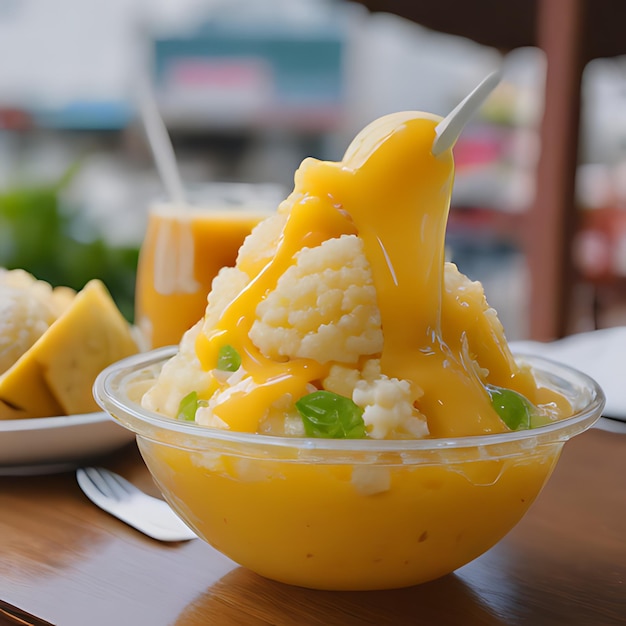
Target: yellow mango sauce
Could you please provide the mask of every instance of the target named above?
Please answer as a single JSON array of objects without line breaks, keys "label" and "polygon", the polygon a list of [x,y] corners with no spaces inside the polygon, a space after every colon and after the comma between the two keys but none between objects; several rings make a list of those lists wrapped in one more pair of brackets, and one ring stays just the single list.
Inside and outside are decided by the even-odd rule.
[{"label": "yellow mango sauce", "polygon": [[[439,117],[411,112],[387,116],[367,127],[353,142],[341,163],[306,160],[297,175],[286,225],[276,254],[225,311],[217,327],[199,334],[195,351],[206,370],[214,369],[220,347],[229,343],[242,355],[242,365],[258,384],[251,394],[232,397],[217,413],[234,431],[255,432],[266,406],[287,392],[299,398],[308,383],[323,379],[330,366],[299,358],[279,364],[263,357],[248,338],[254,308],[265,292],[272,289],[297,250],[349,232],[362,237],[378,295],[384,338],[381,366],[385,375],[417,382],[425,391],[418,408],[427,416],[431,438],[496,434],[509,430],[492,408],[489,397],[468,360],[468,355],[489,370],[487,382],[517,390],[535,403],[555,401],[566,415],[570,405],[556,393],[537,387],[531,374],[515,365],[503,337],[487,323],[481,303],[444,289],[444,239],[454,172],[452,152],[435,157],[430,153]],[[283,449],[284,459],[242,450],[193,451],[140,439],[141,452],[165,496],[208,542],[237,562],[261,574],[280,581],[321,589],[378,589],[412,585],[436,578],[465,564],[493,545],[520,519],[547,480],[560,453],[561,444],[528,449],[521,445],[501,458],[485,458],[478,449],[459,450],[455,462],[418,461],[409,455],[355,453],[353,460],[298,463],[297,449]]]},{"label": "yellow mango sauce", "polygon": [[267,216],[267,212],[255,211],[235,211],[176,207],[169,205],[156,205],[150,213],[138,265],[135,301],[135,322],[142,331],[149,348],[178,344],[184,332],[194,324],[204,315],[212,280],[222,267],[234,264],[240,247],[244,239],[258,222]]},{"label": "yellow mango sauce", "polygon": [[[339,164],[306,159],[297,175],[286,225],[275,257],[261,269],[243,292],[228,305],[216,328],[206,329],[197,338],[196,353],[205,370],[215,369],[220,348],[231,344],[242,357],[242,367],[253,377],[257,388],[231,396],[213,410],[232,430],[255,432],[268,406],[288,392],[296,399],[305,394],[306,385],[327,376],[332,363],[323,365],[308,359],[293,359],[280,363],[264,357],[247,336],[255,318],[251,313],[293,261],[294,254],[303,247],[313,247],[330,238],[356,233],[364,242],[377,293],[384,336],[381,369],[387,376],[416,382],[425,391],[419,408],[427,417],[431,437],[477,435],[507,431],[507,427],[492,408],[488,393],[468,362],[470,355],[489,371],[487,382],[518,391],[534,402],[560,401],[558,397],[546,397],[546,390],[538,390],[530,373],[519,369],[508,352],[504,335],[497,336],[486,320],[480,300],[461,299],[444,289],[444,244],[454,170],[451,149],[436,158],[431,150],[439,117],[408,112],[383,117],[358,134]],[[198,390],[201,397],[210,397],[219,383],[207,390]],[[464,340],[470,354],[464,355]]]},{"label": "yellow mango sauce", "polygon": [[[237,563],[273,580],[311,588],[333,590],[365,590],[397,588],[419,584],[452,572],[487,551],[520,520],[543,487],[558,460],[562,443],[517,451],[517,455],[502,459],[478,460],[476,450],[467,453],[465,462],[413,465],[406,459],[365,466],[365,489],[360,489],[356,465],[332,463],[297,463],[295,449],[293,461],[225,453],[184,450],[141,438],[137,440],[144,460],[166,499],[204,540]],[[383,491],[368,493],[367,480],[383,479]],[[356,453],[353,461],[363,463],[365,455]]]}]

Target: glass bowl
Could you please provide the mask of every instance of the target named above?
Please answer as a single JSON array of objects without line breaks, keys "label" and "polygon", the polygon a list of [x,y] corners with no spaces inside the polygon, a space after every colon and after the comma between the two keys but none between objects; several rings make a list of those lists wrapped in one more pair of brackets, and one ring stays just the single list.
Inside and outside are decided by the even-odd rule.
[{"label": "glass bowl", "polygon": [[143,409],[134,395],[154,377],[165,361],[177,352],[173,346],[129,357],[108,367],[98,376],[93,390],[97,401],[115,420],[135,433],[140,451],[163,496],[183,520],[204,540],[239,564],[273,580],[311,588],[334,590],[370,590],[411,586],[445,575],[473,560],[498,542],[524,515],[547,481],[567,440],[589,428],[600,417],[606,398],[597,383],[578,370],[537,357],[517,355],[515,359],[530,364],[540,382],[566,395],[576,410],[571,417],[533,430],[449,439],[396,440],[342,440],[276,437],[228,431],[175,420]]}]

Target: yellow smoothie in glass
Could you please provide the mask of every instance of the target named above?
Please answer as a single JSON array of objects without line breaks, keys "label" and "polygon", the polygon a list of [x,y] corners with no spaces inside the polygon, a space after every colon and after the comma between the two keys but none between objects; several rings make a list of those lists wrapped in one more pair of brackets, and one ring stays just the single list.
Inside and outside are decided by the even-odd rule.
[{"label": "yellow smoothie in glass", "polygon": [[234,264],[241,245],[254,226],[273,212],[282,191],[278,186],[267,184],[214,183],[207,188],[193,193],[189,203],[156,202],[150,207],[145,236],[140,250],[135,295],[135,322],[142,332],[146,349],[177,344],[185,331],[203,317],[212,280],[222,267]]},{"label": "yellow smoothie in glass", "polygon": [[238,208],[231,210],[223,208],[177,207],[171,204],[154,204],[149,214],[145,237],[141,247],[137,273],[135,304],[135,322],[142,332],[148,348],[177,344],[184,333],[204,315],[212,280],[222,267],[234,264],[239,249],[244,239],[258,222],[269,215],[267,210]]}]

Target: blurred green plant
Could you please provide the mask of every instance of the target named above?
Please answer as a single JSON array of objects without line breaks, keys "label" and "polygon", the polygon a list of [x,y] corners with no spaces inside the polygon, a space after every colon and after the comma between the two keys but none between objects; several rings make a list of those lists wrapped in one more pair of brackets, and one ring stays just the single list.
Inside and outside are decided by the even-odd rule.
[{"label": "blurred green plant", "polygon": [[113,246],[92,233],[87,237],[78,237],[81,216],[79,209],[71,209],[61,205],[60,196],[65,185],[70,181],[76,168],[71,168],[56,184],[10,189],[0,192],[0,266],[10,269],[21,268],[54,286],[67,285],[79,291],[90,279],[99,278],[106,285],[120,310],[129,321],[133,322],[135,279],[139,248]]}]

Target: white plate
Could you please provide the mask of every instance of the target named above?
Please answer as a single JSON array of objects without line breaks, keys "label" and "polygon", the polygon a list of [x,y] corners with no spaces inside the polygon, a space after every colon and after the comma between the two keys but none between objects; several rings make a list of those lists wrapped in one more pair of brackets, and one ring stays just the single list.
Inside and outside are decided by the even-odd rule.
[{"label": "white plate", "polygon": [[0,475],[32,474],[66,470],[76,466],[86,460],[112,452],[133,440],[135,435],[115,422],[106,412],[95,412],[87,414],[33,419],[9,420],[0,420]]},{"label": "white plate", "polygon": [[514,351],[534,354],[558,361],[576,368],[594,378],[602,387],[607,399],[604,415],[617,420],[626,421],[626,386],[624,376],[624,365],[626,361],[626,326],[622,326],[575,334],[553,342],[517,341],[509,344]]}]

